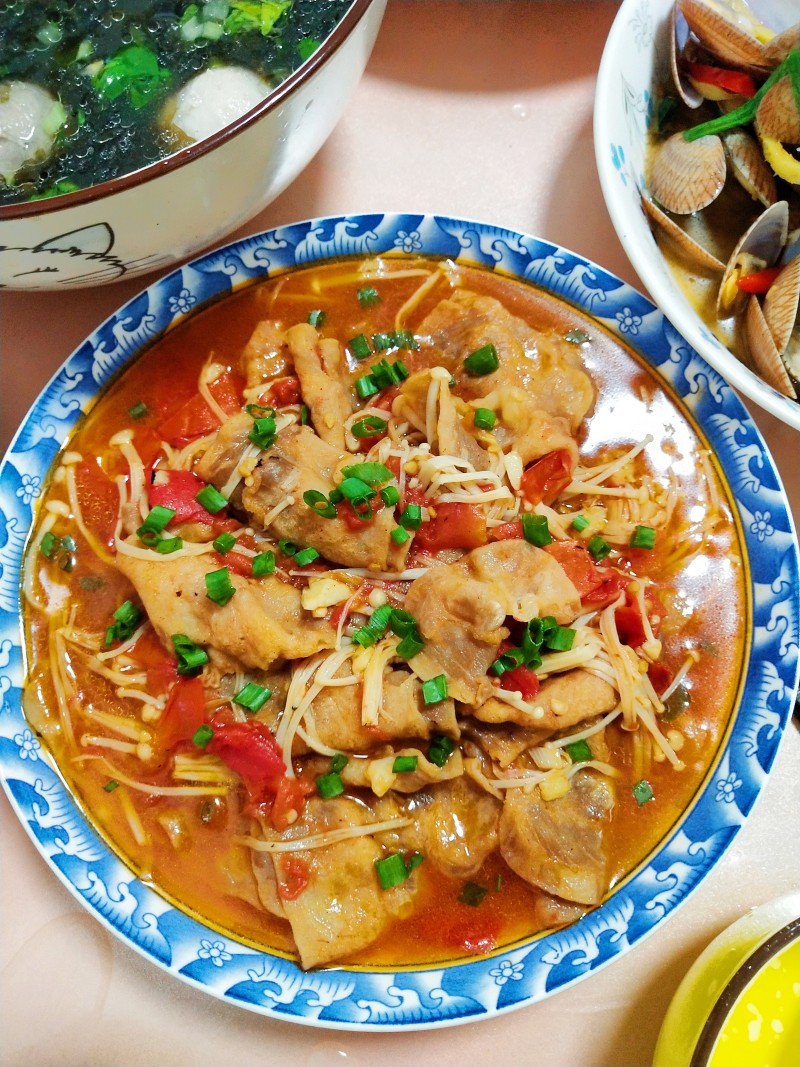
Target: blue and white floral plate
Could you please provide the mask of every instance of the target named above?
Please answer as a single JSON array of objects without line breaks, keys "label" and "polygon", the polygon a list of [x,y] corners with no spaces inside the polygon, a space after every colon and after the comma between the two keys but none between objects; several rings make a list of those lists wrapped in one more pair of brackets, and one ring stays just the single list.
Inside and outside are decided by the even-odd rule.
[{"label": "blue and white floral plate", "polygon": [[[729,382],[748,398],[794,428],[800,429],[800,403],[783,396],[731,353],[696,312],[669,269],[640,205],[640,195],[645,187],[645,163],[649,131],[655,115],[654,87],[668,85],[670,16],[674,0],[623,0],[607,39],[598,74],[594,108],[594,141],[597,167],[606,206],[621,243],[640,279],[659,307],[694,348]],[[798,0],[751,0],[750,7],[768,24],[781,30],[797,22]]]},{"label": "blue and white floral plate", "polygon": [[[319,1026],[379,1031],[443,1026],[492,1016],[537,1001],[581,979],[626,952],[664,920],[709,873],[740,828],[765,781],[792,708],[798,677],[798,555],[792,523],[779,479],[760,435],[731,388],[700,358],[650,302],[622,281],[577,255],[535,238],[481,223],[415,214],[372,214],[305,221],[256,235],[212,252],[156,282],[101,325],[69,358],[33,407],[0,467],[0,774],[10,801],[39,851],[75,896],[121,939],[168,972],[224,1000],[273,1017]],[[103,845],[78,809],[22,716],[24,658],[20,625],[19,578],[24,547],[39,494],[58,449],[105,383],[158,335],[209,301],[269,276],[330,257],[389,253],[426,253],[513,274],[573,304],[632,347],[674,391],[692,421],[714,449],[740,513],[753,614],[744,688],[732,731],[696,802],[654,856],[592,913],[571,927],[462,964],[408,969],[333,969],[305,974],[290,960],[253,950],[187,916],[141,882]]]}]

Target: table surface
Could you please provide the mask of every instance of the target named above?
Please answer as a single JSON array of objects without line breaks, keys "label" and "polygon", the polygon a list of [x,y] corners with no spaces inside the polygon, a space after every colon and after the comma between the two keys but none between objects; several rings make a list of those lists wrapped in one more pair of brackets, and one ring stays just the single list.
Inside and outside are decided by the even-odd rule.
[{"label": "table surface", "polygon": [[[747,909],[800,887],[800,849],[793,848],[800,805],[800,732],[788,728],[772,775],[750,818],[719,866],[668,922],[620,960],[548,1000],[494,1020],[424,1033],[379,1035],[317,1030],[274,1021],[216,1000],[164,974],[111,935],[77,903],[40,858],[3,797],[0,801],[0,1063],[30,1067],[179,1067],[246,1067],[267,1062],[318,1067],[406,1064],[411,1054],[417,1063],[466,1066],[648,1065],[666,1008],[687,968],[712,938]],[[235,236],[317,215],[356,211],[407,210],[453,214],[519,229],[570,247],[642,289],[605,212],[595,168],[592,135],[594,85],[603,44],[619,4],[610,0],[392,0],[364,78],[330,139],[294,185]],[[57,366],[104,318],[153,279],[147,277],[97,289],[59,294],[3,292],[0,302],[0,454],[31,403]],[[749,405],[780,470],[797,520],[800,516],[800,453],[795,432]]]}]

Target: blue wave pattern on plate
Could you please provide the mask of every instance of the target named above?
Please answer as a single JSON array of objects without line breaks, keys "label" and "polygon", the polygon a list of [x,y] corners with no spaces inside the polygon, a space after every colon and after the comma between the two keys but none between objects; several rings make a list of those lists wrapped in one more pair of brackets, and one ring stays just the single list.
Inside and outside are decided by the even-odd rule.
[{"label": "blue wave pattern on plate", "polygon": [[[10,801],[39,849],[66,884],[104,924],[164,969],[213,995],[269,1015],[312,1025],[371,1030],[410,1029],[463,1022],[534,1002],[588,974],[626,951],[670,913],[709,871],[737,832],[763,785],[792,707],[798,673],[798,557],[792,524],[777,476],[756,428],[734,393],[641,294],[599,267],[562,248],[506,229],[449,218],[416,214],[371,215],[309,220],[253,236],[212,252],[155,283],[100,326],[54,376],[13,443],[0,469],[0,771]],[[259,280],[330,257],[420,253],[510,272],[591,314],[656,368],[702,429],[716,453],[737,504],[752,577],[752,640],[741,702],[731,736],[697,803],[650,861],[613,892],[605,904],[572,927],[461,964],[405,971],[332,969],[304,974],[291,959],[254,950],[184,914],[136,879],[102,843],[84,819],[21,713],[23,662],[19,615],[19,577],[25,540],[50,464],[81,413],[92,405],[99,389],[135,354],[174,323],[211,300]]]}]

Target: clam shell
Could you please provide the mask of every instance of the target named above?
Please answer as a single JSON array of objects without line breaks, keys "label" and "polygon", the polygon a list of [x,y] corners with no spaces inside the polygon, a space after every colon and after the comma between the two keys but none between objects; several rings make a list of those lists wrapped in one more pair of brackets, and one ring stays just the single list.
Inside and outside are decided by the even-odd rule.
[{"label": "clam shell", "polygon": [[800,114],[789,75],[784,75],[765,93],[756,112],[755,125],[759,136],[773,138],[784,144],[800,144]]},{"label": "clam shell", "polygon": [[687,79],[683,77],[680,66],[681,59],[685,53],[691,36],[687,22],[680,11],[677,2],[673,5],[670,21],[670,63],[674,87],[685,104],[692,109],[698,108],[703,102],[703,97]]},{"label": "clam shell", "polygon": [[764,381],[782,394],[792,399],[798,399],[798,395],[774,342],[757,297],[751,296],[747,304],[745,319],[745,332],[753,365]]},{"label": "clam shell", "polygon": [[788,28],[771,39],[764,47],[764,54],[769,64],[773,68],[779,65],[787,56],[790,51],[794,49],[800,50],[800,22]]},{"label": "clam shell", "polygon": [[784,199],[767,208],[748,228],[736,246],[726,266],[720,286],[717,302],[717,315],[721,320],[739,312],[743,307],[748,295],[735,286],[735,276],[743,267],[747,273],[751,269],[762,269],[773,266],[778,261],[786,242],[788,232],[789,212],[788,204]]},{"label": "clam shell", "polygon": [[724,271],[725,265],[710,252],[695,241],[651,200],[643,195],[640,200],[645,213],[672,241],[685,258],[696,264],[700,268],[720,273]]},{"label": "clam shell", "polygon": [[708,0],[679,0],[681,10],[688,24],[705,48],[723,64],[755,72],[763,71],[769,67],[762,43],[742,23],[748,21],[754,26],[758,24],[756,18],[744,19],[739,17],[730,4]]},{"label": "clam shell", "polygon": [[764,158],[763,153],[757,139],[743,129],[737,128],[723,134],[722,137],[731,170],[736,178],[743,187],[754,199],[758,199],[766,208],[777,200],[776,184],[774,174]]},{"label": "clam shell", "polygon": [[800,257],[796,257],[784,268],[766,294],[763,306],[763,313],[778,352],[783,355],[787,348],[797,322],[798,308],[800,304]]},{"label": "clam shell", "polygon": [[650,170],[649,189],[655,199],[669,211],[678,214],[689,214],[701,210],[716,199],[724,186],[727,167],[724,147],[720,138],[714,135],[702,137],[694,141],[686,141],[681,133],[676,133],[661,144],[654,154]]}]

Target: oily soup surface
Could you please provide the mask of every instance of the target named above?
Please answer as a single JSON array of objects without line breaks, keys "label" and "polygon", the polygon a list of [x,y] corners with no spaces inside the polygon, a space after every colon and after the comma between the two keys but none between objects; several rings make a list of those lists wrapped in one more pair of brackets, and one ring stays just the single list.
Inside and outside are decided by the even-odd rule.
[{"label": "oily soup surface", "polygon": [[[128,864],[174,903],[234,937],[279,952],[297,951],[306,966],[342,958],[317,943],[339,934],[304,927],[358,895],[374,930],[370,942],[344,949],[344,959],[361,964],[417,964],[472,956],[576,918],[647,856],[691,802],[717,752],[740,681],[747,618],[738,538],[726,496],[704,444],[649,371],[587,318],[522,284],[485,272],[426,261],[343,262],[297,272],[247,289],[182,323],[136,361],[101,397],[70,442],[51,480],[27,558],[25,622],[31,671],[24,705],[92,823]],[[251,477],[262,477],[293,435],[321,449],[322,415],[337,399],[317,396],[319,383],[277,347],[261,342],[258,384],[241,355],[263,321],[278,324],[280,333],[312,317],[321,337],[340,341],[338,369],[328,363],[355,417],[371,411],[373,437],[350,437],[349,463],[384,462],[368,501],[321,493],[336,517],[375,505],[370,524],[347,514],[342,552],[393,510],[388,556],[402,574],[448,574],[475,553],[516,553],[548,568],[555,557],[582,592],[561,628],[578,633],[572,651],[546,651],[544,668],[522,658],[530,630],[509,608],[478,679],[451,662],[435,631],[450,625],[461,608],[427,626],[450,592],[424,599],[421,580],[388,578],[390,564],[348,575],[324,553],[298,566],[279,523],[312,506],[299,500],[261,528],[223,470],[214,483],[238,502],[204,522],[171,523],[148,543],[134,533],[142,521],[130,499],[147,492],[153,471],[202,469],[222,418],[276,418],[276,442],[251,449]],[[555,498],[530,503],[537,494],[527,473],[486,507],[443,500],[435,482],[425,481],[425,455],[437,455],[448,404],[456,404],[456,438],[471,457],[485,447],[494,471],[513,413],[489,387],[492,371],[469,374],[462,360],[478,339],[495,343],[502,359],[504,341],[490,315],[446,335],[436,323],[442,309],[459,290],[509,322],[536,329],[542,352],[553,351],[545,370],[582,361],[596,391],[566,475],[585,487],[572,492],[563,482],[544,491]],[[621,681],[602,699],[568,693],[548,714],[587,700],[561,728],[535,729],[561,655],[604,640],[602,626],[612,626],[635,673],[652,680],[652,722],[664,745],[633,713],[629,729]],[[316,648],[297,647],[260,670],[254,663],[236,662],[225,642],[243,619],[249,588],[309,598],[309,586],[327,576],[345,584],[344,594],[296,611],[298,642],[323,634]],[[308,695],[297,674],[339,640],[349,647],[337,676],[352,683],[325,688],[290,745],[295,780],[291,791],[219,742],[232,731],[253,731],[255,722],[285,742],[291,711]],[[184,605],[188,595],[225,634],[193,645],[212,651],[199,675],[175,673],[174,630],[160,620],[164,586]],[[224,605],[172,583],[176,567],[207,560],[204,572],[226,570],[236,594]],[[258,851],[253,842],[290,841],[360,824],[389,823],[388,829],[294,851]],[[382,720],[389,688],[415,687],[413,725],[392,730]],[[355,383],[384,359],[409,374],[362,399]],[[318,700],[354,697],[357,742],[341,744],[341,725]],[[563,879],[557,887],[539,875],[527,840],[535,837],[552,850]],[[426,651],[405,659],[392,626],[414,605],[413,629]],[[479,602],[504,604],[501,574],[469,578]],[[228,532],[242,541],[235,549],[201,556],[183,554]],[[234,699],[249,681],[273,692],[256,712]],[[128,601],[141,611],[132,635],[112,630],[117,610]],[[544,515],[552,544],[533,543],[519,516]],[[568,677],[613,678],[607,652]],[[367,709],[367,670],[383,650],[376,708]],[[390,621],[363,647],[357,638],[383,604]],[[383,889],[375,863],[389,857],[401,879]],[[253,558],[274,552],[276,573],[253,578]],[[630,548],[636,527],[656,529],[654,548]],[[449,813],[424,821],[431,797],[446,796]],[[160,555],[152,591],[135,568]],[[468,618],[470,654],[479,658],[486,640]],[[399,466],[390,444],[410,440],[429,452],[403,452]],[[352,358],[352,339],[363,334],[370,350],[361,363]],[[404,525],[403,508],[422,502],[422,523]],[[524,462],[526,472],[558,449],[538,448]],[[157,540],[181,536],[181,550],[158,551]],[[444,692],[421,691],[421,682],[444,676]],[[199,713],[174,693],[202,693]],[[494,426],[478,432],[479,411],[495,412]],[[631,454],[593,483],[602,463]],[[587,893],[584,864],[599,877]],[[353,871],[342,860],[342,848],[358,858]],[[487,496],[503,481],[487,474]],[[343,790],[326,796],[320,778]],[[622,486],[637,490],[612,506]],[[518,617],[525,590],[513,590]],[[445,365],[438,385],[429,368]]]}]

